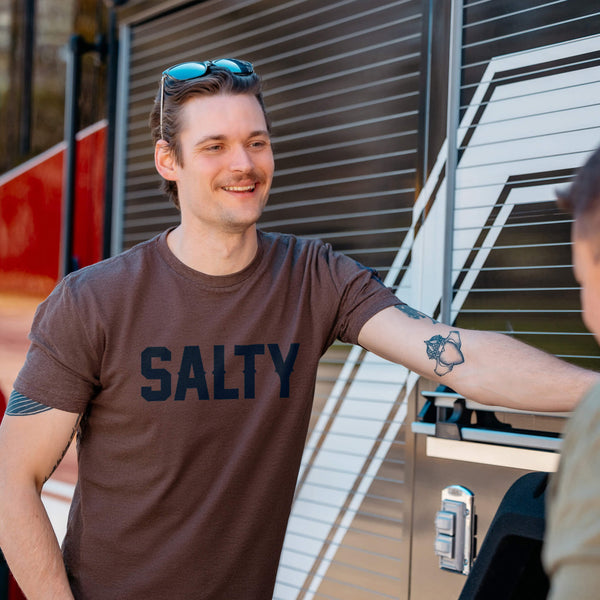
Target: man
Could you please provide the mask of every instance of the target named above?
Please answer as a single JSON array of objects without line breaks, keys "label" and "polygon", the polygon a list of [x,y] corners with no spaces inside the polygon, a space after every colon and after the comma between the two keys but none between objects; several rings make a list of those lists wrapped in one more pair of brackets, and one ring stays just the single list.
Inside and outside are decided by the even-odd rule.
[{"label": "man", "polygon": [[[480,401],[540,410],[568,411],[598,377],[503,336],[449,327],[407,307],[382,285],[376,275],[318,241],[260,232],[255,225],[266,203],[274,170],[269,128],[257,76],[248,62],[229,59],[179,65],[165,71],[150,119],[157,168],[181,214],[181,225],[125,253],[68,276],[39,308],[31,333],[32,346],[9,401],[8,415],[0,431],[0,545],[28,598],[189,599],[263,600],[271,596],[307,429],[319,357],[336,338],[353,342]],[[39,499],[40,490],[75,432],[78,436],[79,477],[62,555]]]},{"label": "man", "polygon": [[[600,386],[595,386],[582,401],[566,427],[560,467],[556,477],[552,479],[549,497],[548,524],[546,542],[544,548],[544,562],[551,579],[550,599],[576,598],[580,600],[590,600],[598,598],[600,586]],[[559,195],[559,202],[574,214],[573,235],[573,256],[575,276],[581,285],[581,296],[584,322],[600,343],[600,147],[590,157],[567,192]]]}]

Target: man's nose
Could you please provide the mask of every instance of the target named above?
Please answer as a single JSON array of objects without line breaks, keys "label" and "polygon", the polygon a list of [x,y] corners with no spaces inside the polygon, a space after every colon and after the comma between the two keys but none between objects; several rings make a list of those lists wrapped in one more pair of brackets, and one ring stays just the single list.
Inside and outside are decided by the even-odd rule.
[{"label": "man's nose", "polygon": [[237,146],[232,149],[231,161],[230,166],[232,171],[238,171],[245,172],[251,170],[253,167],[253,163],[252,158],[250,154],[246,148],[242,146]]}]

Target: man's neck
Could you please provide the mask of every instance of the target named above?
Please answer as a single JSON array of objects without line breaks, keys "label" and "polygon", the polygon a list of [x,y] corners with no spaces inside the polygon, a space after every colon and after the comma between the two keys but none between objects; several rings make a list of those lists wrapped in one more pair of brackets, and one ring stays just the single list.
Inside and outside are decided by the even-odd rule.
[{"label": "man's neck", "polygon": [[213,231],[209,233],[190,232],[181,224],[167,235],[167,243],[172,253],[187,266],[206,275],[220,276],[232,274],[243,270],[255,258],[258,246],[256,227],[254,225],[243,233],[227,234]]}]

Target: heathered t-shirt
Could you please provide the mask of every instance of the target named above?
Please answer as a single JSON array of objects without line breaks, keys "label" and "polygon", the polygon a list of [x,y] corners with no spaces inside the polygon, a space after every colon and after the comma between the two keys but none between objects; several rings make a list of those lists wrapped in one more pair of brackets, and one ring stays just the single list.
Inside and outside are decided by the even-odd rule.
[{"label": "heathered t-shirt", "polygon": [[380,310],[400,302],[372,272],[321,242],[259,232],[257,257],[244,270],[228,276],[208,276],[188,268],[169,251],[165,233],[129,251],[66,277],[37,311],[31,334],[31,346],[24,366],[15,383],[15,390],[41,403],[67,411],[85,413],[78,439],[79,476],[62,551],[75,598],[112,600],[193,599],[261,600],[271,597],[310,415],[318,360],[335,338],[354,343],[364,323]]},{"label": "heathered t-shirt", "polygon": [[547,600],[594,600],[600,597],[600,385],[595,385],[581,401],[566,425],[559,469],[552,477],[548,497],[548,515],[543,554],[543,563],[551,580],[551,588]]}]

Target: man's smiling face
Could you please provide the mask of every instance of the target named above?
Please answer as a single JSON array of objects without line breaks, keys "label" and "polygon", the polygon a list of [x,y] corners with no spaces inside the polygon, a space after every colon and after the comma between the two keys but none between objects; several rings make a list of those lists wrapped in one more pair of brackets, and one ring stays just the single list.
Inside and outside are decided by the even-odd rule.
[{"label": "man's smiling face", "polygon": [[175,167],[175,180],[177,184],[183,222],[190,222],[196,226],[214,228],[227,233],[242,233],[258,221],[267,202],[274,171],[274,159],[264,114],[256,98],[250,94],[219,94],[212,96],[194,96],[183,106],[181,118],[180,146],[182,151],[181,164]]}]

